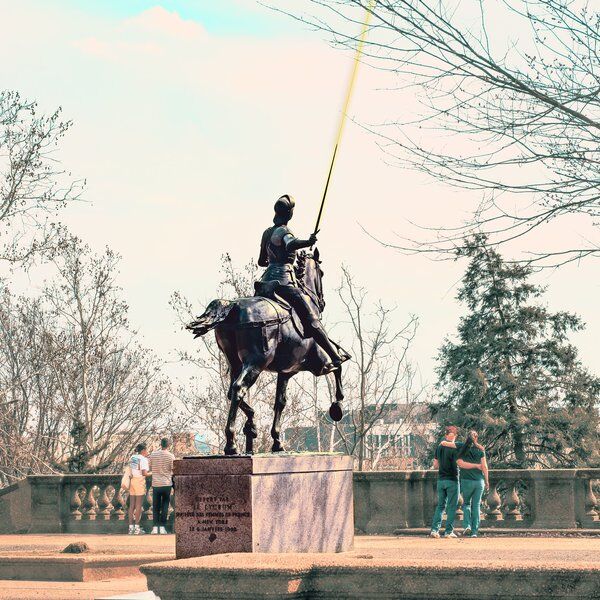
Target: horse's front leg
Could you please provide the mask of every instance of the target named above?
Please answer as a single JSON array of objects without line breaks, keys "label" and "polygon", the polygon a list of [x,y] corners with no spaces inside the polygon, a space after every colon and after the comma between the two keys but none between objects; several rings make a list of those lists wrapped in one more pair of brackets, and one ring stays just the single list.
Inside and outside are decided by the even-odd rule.
[{"label": "horse's front leg", "polygon": [[246,440],[245,451],[246,454],[253,454],[254,451],[253,446],[253,441],[258,435],[254,420],[254,411],[250,405],[243,399],[240,403],[240,408],[245,414],[247,419],[243,429]]},{"label": "horse's front leg", "polygon": [[335,395],[336,399],[331,405],[329,411],[330,418],[334,421],[340,421],[343,415],[341,405],[340,403],[342,402],[344,398],[342,382],[342,370],[340,366],[332,373],[334,373],[336,388]]},{"label": "horse's front leg", "polygon": [[233,380],[230,389],[230,408],[227,422],[225,430],[226,443],[224,451],[225,455],[234,455],[239,454],[235,445],[235,423],[238,409],[249,387],[254,384],[260,373],[260,369],[250,365],[244,365],[241,370],[240,374]]},{"label": "horse's front leg", "polygon": [[284,449],[280,441],[280,422],[282,413],[287,401],[286,394],[287,385],[293,375],[284,373],[278,373],[276,393],[274,408],[274,418],[271,433],[273,439],[272,452],[282,452]]}]

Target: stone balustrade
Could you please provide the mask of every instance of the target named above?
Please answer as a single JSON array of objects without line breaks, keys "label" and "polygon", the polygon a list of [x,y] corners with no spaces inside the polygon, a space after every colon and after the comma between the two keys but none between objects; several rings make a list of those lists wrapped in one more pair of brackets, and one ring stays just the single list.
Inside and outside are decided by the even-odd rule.
[{"label": "stone balustrade", "polygon": [[[482,517],[481,528],[571,529],[577,528],[600,529],[600,469],[559,469],[537,470],[498,469],[490,471],[490,488],[482,501]],[[389,534],[403,529],[429,527],[437,500],[436,486],[438,473],[431,471],[403,471],[399,472],[374,472],[354,473],[355,525],[358,531],[370,534]],[[456,524],[459,528],[463,517],[462,500],[460,496]]]},{"label": "stone balustrade", "polygon": [[[30,532],[43,533],[59,532],[68,533],[126,533],[128,521],[128,492],[120,487],[121,475],[67,475],[63,476],[31,476],[27,478],[31,487],[31,523]],[[151,530],[153,517],[152,510],[152,489],[148,478],[147,492],[144,499],[141,526],[147,531]],[[169,510],[169,525],[172,525],[174,510],[174,495],[172,495]]]},{"label": "stone balustrade", "polygon": [[[125,533],[127,529],[127,492],[120,489],[121,475],[58,475],[54,476],[33,476],[0,491],[0,534],[18,531],[36,533]],[[490,489],[482,503],[482,528],[576,529],[600,529],[600,469],[579,469],[521,470],[490,470]],[[358,533],[391,534],[402,529],[428,527],[437,501],[436,487],[437,473],[433,471],[397,471],[393,472],[363,472],[354,474],[355,525]],[[149,486],[143,505],[142,526],[148,531],[152,524],[152,490]],[[175,499],[172,495],[169,520],[172,524]],[[457,527],[462,523],[462,509],[460,505],[457,515]]]}]

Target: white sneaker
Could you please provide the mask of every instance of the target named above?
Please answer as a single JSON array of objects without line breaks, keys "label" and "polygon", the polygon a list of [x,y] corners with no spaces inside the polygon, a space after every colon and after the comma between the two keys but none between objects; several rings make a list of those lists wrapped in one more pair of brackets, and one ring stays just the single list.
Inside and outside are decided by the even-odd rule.
[{"label": "white sneaker", "polygon": [[441,538],[440,537],[440,535],[438,531],[431,531],[429,535],[429,537],[437,539]]},{"label": "white sneaker", "polygon": [[444,538],[458,538],[458,537],[453,531],[449,533],[446,533],[444,536]]},{"label": "white sneaker", "polygon": [[463,536],[470,536],[472,532],[471,528],[469,527],[470,528],[465,528],[462,533]]},{"label": "white sneaker", "polygon": [[158,527],[156,526],[155,525],[152,529],[151,534],[154,535],[161,533],[163,532],[160,532]]},{"label": "white sneaker", "polygon": [[145,531],[138,525],[136,525],[134,534],[137,535],[145,535]]},{"label": "white sneaker", "polygon": [[129,524],[128,535],[133,535],[135,532],[135,525],[130,525]]},{"label": "white sneaker", "polygon": [[163,534],[168,534],[168,533],[165,528],[166,527],[161,526],[160,525],[158,533],[165,535]]}]

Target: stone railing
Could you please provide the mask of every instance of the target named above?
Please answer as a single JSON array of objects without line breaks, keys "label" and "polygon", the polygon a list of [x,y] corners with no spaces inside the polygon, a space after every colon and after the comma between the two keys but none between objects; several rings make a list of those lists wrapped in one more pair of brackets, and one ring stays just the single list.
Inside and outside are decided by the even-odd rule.
[{"label": "stone railing", "polygon": [[[127,529],[127,492],[120,490],[121,475],[65,475],[61,476],[33,476],[0,491],[0,534],[15,531],[37,533],[125,533]],[[600,529],[600,469],[559,469],[555,470],[490,470],[490,491],[482,502],[482,528],[576,529]],[[393,472],[363,472],[354,474],[355,525],[357,532],[371,534],[391,534],[403,529],[429,527],[437,499],[436,487],[437,473],[433,471],[397,471]],[[143,505],[142,526],[148,531],[152,525],[152,490],[149,486]],[[172,526],[175,497],[171,496],[169,530]],[[463,509],[459,507],[456,525],[460,528]]]},{"label": "stone railing", "polygon": [[[526,470],[490,470],[490,488],[482,503],[482,528],[572,529],[577,528],[600,529],[600,469],[572,469]],[[359,532],[384,534],[410,528],[429,527],[437,501],[437,473],[433,471],[402,471],[398,472],[374,472],[354,473],[355,525]],[[463,517],[462,496],[459,500],[456,525],[460,527]]]},{"label": "stone railing", "polygon": [[[121,475],[66,475],[64,476],[32,476],[27,478],[31,487],[31,533],[49,533],[53,532],[76,533],[126,533],[128,520],[128,493],[120,488]],[[152,527],[152,489],[148,478],[147,492],[143,502],[141,525],[148,532]],[[169,530],[174,517],[174,494],[169,509]]]}]

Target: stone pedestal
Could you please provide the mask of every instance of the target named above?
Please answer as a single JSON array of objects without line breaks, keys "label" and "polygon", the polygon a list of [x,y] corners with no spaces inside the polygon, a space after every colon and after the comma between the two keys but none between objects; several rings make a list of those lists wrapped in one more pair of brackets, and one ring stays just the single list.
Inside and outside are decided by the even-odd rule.
[{"label": "stone pedestal", "polygon": [[266,454],[249,456],[188,457],[174,462],[176,510],[175,514],[176,556],[180,558],[235,552],[281,553],[286,552],[342,552],[352,548],[354,530],[352,476],[352,457],[338,455],[306,454]]}]

